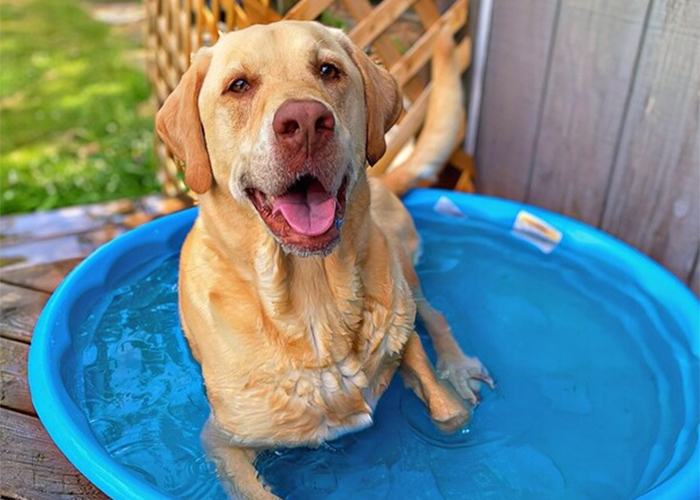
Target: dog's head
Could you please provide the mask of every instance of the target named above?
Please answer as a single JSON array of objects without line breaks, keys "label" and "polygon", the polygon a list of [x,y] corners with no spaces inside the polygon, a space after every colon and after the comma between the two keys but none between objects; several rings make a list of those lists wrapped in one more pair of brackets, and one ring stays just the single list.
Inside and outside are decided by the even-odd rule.
[{"label": "dog's head", "polygon": [[225,35],[213,48],[200,50],[180,82],[158,113],[156,123],[159,134],[174,153],[186,162],[185,181],[199,195],[214,189],[223,191],[239,204],[256,213],[272,235],[288,250],[301,255],[328,253],[337,242],[350,195],[367,162],[373,164],[383,155],[386,148],[384,134],[396,120],[401,110],[400,96],[395,82],[386,70],[376,65],[341,32],[313,22],[286,21],[270,25],[259,25]]}]

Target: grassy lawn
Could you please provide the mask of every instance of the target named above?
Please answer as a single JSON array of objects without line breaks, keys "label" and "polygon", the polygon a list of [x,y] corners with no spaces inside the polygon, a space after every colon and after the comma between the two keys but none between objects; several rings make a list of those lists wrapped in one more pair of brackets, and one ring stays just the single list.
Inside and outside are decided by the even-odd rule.
[{"label": "grassy lawn", "polygon": [[155,174],[156,163],[152,150],[153,110],[149,102],[150,87],[144,74],[125,61],[124,52],[136,48],[135,43],[111,33],[109,27],[92,19],[76,0],[2,0],[0,50],[2,65],[0,72],[0,186],[2,190],[0,209],[3,214],[94,202],[123,197],[133,197],[158,190]]}]

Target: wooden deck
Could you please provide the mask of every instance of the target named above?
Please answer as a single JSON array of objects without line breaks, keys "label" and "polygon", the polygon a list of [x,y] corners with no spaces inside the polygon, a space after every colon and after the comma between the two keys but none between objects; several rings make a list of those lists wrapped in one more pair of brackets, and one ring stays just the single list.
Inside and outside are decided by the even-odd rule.
[{"label": "wooden deck", "polygon": [[155,217],[184,208],[186,203],[156,195],[133,202],[127,200],[92,206],[71,208],[50,212],[0,218],[0,330],[0,499],[52,500],[61,499],[104,499],[108,498],[75,469],[55,446],[39,420],[32,404],[27,379],[27,357],[35,323],[44,305],[63,278],[84,258],[100,245],[134,227]]}]

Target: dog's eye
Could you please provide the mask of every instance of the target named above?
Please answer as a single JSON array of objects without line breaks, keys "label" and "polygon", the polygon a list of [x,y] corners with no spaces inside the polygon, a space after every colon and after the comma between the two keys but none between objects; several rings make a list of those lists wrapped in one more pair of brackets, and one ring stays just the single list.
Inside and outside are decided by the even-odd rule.
[{"label": "dog's eye", "polygon": [[319,71],[322,77],[325,79],[333,80],[338,78],[340,75],[340,70],[334,65],[329,63],[325,63],[320,66]]},{"label": "dog's eye", "polygon": [[243,93],[250,89],[250,84],[244,79],[240,78],[235,80],[229,85],[228,90],[232,92],[239,93]]}]

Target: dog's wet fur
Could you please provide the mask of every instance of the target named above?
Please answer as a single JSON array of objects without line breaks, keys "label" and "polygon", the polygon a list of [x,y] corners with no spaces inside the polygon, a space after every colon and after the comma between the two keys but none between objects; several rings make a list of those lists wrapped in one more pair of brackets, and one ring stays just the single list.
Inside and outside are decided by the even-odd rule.
[{"label": "dog's wet fur", "polygon": [[[420,180],[433,178],[454,147],[462,115],[457,64],[451,34],[445,29],[435,47],[432,96],[425,126],[411,159],[382,178],[367,177],[366,165],[376,163],[386,150],[385,135],[403,110],[398,85],[385,69],[375,64],[340,31],[312,22],[286,22],[254,27],[224,35],[212,48],[200,49],[181,81],[157,114],[157,130],[171,150],[186,162],[185,181],[199,196],[200,212],[182,248],[179,287],[182,325],[194,357],[200,363],[212,412],[202,434],[206,449],[216,464],[230,495],[240,498],[276,498],[259,481],[252,463],[259,450],[283,446],[315,445],[371,425],[374,407],[397,369],[427,406],[433,422],[446,433],[456,430],[470,418],[469,405],[476,403],[480,381],[493,383],[478,360],[464,356],[444,319],[423,297],[413,264],[420,242],[410,216],[397,197]],[[416,312],[423,318],[438,356],[437,377],[413,328]]]}]

